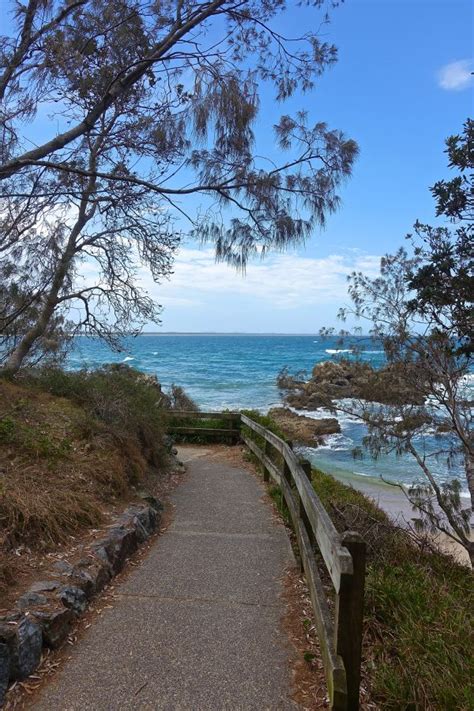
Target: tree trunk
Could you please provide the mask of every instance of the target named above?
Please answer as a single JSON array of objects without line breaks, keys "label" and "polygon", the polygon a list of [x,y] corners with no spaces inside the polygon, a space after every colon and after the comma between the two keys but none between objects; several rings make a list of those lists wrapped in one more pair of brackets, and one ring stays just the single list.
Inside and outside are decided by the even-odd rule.
[{"label": "tree trunk", "polygon": [[[471,511],[474,512],[474,458],[470,452],[466,452],[465,457],[465,464],[466,476],[471,499]],[[469,552],[470,559],[472,568],[474,569],[474,541],[471,540],[468,552]],[[472,540],[472,527],[470,527],[468,535]]]},{"label": "tree trunk", "polygon": [[465,465],[466,477],[470,494],[471,502],[471,508],[474,513],[474,456],[469,452],[465,452]]},{"label": "tree trunk", "polygon": [[51,288],[45,299],[43,308],[35,324],[27,331],[11,354],[2,370],[3,374],[11,377],[17,373],[22,366],[25,359],[38,339],[44,335],[55,309],[59,302],[59,295],[76,253],[77,239],[85,225],[92,216],[93,211],[87,215],[86,210],[91,190],[90,186],[85,192],[82,199],[78,217],[76,222],[71,230],[65,249],[57,265]]},{"label": "tree trunk", "polygon": [[58,289],[51,290],[41,313],[35,324],[23,337],[9,357],[2,371],[6,376],[13,376],[18,372],[27,356],[35,343],[45,332],[56,305],[56,298],[60,288],[64,280],[65,273]]}]

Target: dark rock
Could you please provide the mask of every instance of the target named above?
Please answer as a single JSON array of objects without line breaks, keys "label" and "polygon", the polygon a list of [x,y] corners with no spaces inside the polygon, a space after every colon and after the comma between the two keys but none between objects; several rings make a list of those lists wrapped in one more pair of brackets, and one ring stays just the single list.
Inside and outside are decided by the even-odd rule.
[{"label": "dark rock", "polygon": [[142,491],[138,493],[138,496],[144,501],[150,505],[156,512],[161,513],[164,508],[162,503],[157,499],[153,496],[147,492]]},{"label": "dark rock", "polygon": [[4,643],[0,643],[0,708],[3,704],[5,699],[5,694],[7,689],[10,676],[10,651],[8,645]]},{"label": "dark rock", "polygon": [[42,634],[40,626],[32,619],[28,617],[22,617],[17,624],[0,623],[0,643],[8,646],[10,657],[10,680],[20,680],[25,678],[31,674],[37,667],[41,659],[42,639]]},{"label": "dark rock", "polygon": [[36,611],[33,614],[41,628],[44,642],[48,647],[55,649],[60,647],[69,634],[72,625],[75,619],[75,615],[72,609],[68,608],[56,608],[56,609]]},{"label": "dark rock", "polygon": [[28,591],[24,594],[17,600],[16,607],[23,611],[35,606],[39,606],[47,604],[48,598],[44,595],[40,593]]},{"label": "dark rock", "polygon": [[56,572],[62,575],[68,575],[72,573],[73,567],[70,563],[64,560],[57,560],[52,567]]},{"label": "dark rock", "polygon": [[59,588],[60,583],[56,581],[50,580],[46,580],[44,581],[40,581],[30,586],[29,592],[50,592],[55,590]]},{"label": "dark rock", "polygon": [[105,552],[112,569],[115,576],[123,567],[127,558],[137,550],[138,544],[138,537],[134,528],[127,528],[123,527],[112,528],[109,533],[106,539],[93,546],[93,551],[102,553],[102,548]]},{"label": "dark rock", "polygon": [[107,558],[105,550],[106,561],[90,556],[79,561],[74,567],[70,578],[72,582],[83,590],[88,598],[101,591],[110,580],[112,576],[112,570]]},{"label": "dark rock", "polygon": [[78,615],[82,614],[87,609],[87,598],[83,590],[75,586],[66,586],[61,589],[59,593],[59,597],[64,606],[72,610]]},{"label": "dark rock", "polygon": [[0,643],[6,644],[9,647],[10,651],[15,642],[17,630],[18,625],[22,618],[20,616],[17,623],[17,621],[6,622],[4,617],[0,623]]},{"label": "dark rock", "polygon": [[92,561],[88,568],[88,570],[94,581],[95,591],[97,593],[101,591],[109,582],[113,575],[111,567],[109,564],[102,561]]},{"label": "dark rock", "polygon": [[104,564],[110,565],[110,563],[106,549],[103,542],[93,544],[92,549],[93,554],[101,560]]},{"label": "dark rock", "polygon": [[83,569],[75,566],[72,572],[69,577],[70,582],[73,586],[78,588],[82,590],[86,596],[87,599],[90,599],[95,593],[95,585],[93,577],[87,569]]},{"label": "dark rock", "polygon": [[144,542],[156,529],[160,519],[161,519],[156,510],[150,506],[141,507],[139,506],[133,506],[128,508],[123,517],[125,523],[133,525],[136,531],[139,543]]}]

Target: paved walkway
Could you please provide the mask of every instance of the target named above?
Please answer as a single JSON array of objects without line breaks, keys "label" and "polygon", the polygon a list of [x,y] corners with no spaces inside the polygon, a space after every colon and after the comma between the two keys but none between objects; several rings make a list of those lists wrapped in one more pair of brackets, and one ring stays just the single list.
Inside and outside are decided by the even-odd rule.
[{"label": "paved walkway", "polygon": [[43,711],[148,709],[198,711],[254,711],[298,708],[290,699],[289,644],[281,627],[283,604],[280,598],[282,573],[291,560],[291,551],[285,531],[272,517],[271,507],[262,500],[263,491],[256,478],[242,468],[235,468],[210,450],[186,447],[179,453],[189,469],[184,481],[174,492],[172,499],[176,507],[174,520],[166,533],[160,536],[145,559],[116,590],[117,599],[112,609],[107,609],[72,650],[72,657],[46,687],[32,707]]}]

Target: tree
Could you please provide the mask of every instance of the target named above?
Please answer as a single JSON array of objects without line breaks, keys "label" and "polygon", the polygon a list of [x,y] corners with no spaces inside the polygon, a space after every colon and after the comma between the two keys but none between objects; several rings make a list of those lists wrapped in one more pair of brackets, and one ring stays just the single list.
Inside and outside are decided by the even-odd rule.
[{"label": "tree", "polygon": [[[470,522],[474,504],[474,458],[473,413],[468,384],[472,370],[474,321],[474,241],[473,236],[474,196],[473,170],[474,166],[473,134],[474,122],[468,119],[462,134],[449,137],[446,142],[450,168],[457,168],[460,174],[450,180],[440,180],[430,189],[437,203],[436,215],[448,217],[456,226],[454,230],[415,223],[415,236],[408,235],[415,247],[413,259],[402,249],[395,255],[382,258],[380,276],[372,280],[359,273],[350,277],[349,291],[355,315],[370,320],[373,336],[382,342],[388,363],[403,377],[404,386],[424,403],[415,405],[402,402],[396,407],[376,407],[365,402],[356,409],[368,427],[367,447],[375,456],[390,449],[411,454],[417,462],[426,479],[426,485],[412,487],[409,493],[412,502],[421,515],[423,523],[447,533],[465,548],[474,564],[474,544],[470,535]],[[441,482],[434,476],[441,459],[449,467],[462,460],[471,502],[470,508],[463,508],[459,480]],[[424,438],[435,429],[445,443],[428,455],[424,450]]]},{"label": "tree", "polygon": [[[45,194],[45,181],[35,181],[46,198],[35,201],[36,184],[29,195],[29,203],[34,206],[34,219],[30,218],[21,201],[13,221],[8,212],[5,218],[5,234],[9,227],[11,247],[5,250],[3,268],[9,287],[0,296],[4,317],[0,322],[3,341],[4,373],[15,374],[25,361],[37,358],[36,352],[53,340],[50,331],[60,342],[64,339],[65,321],[69,338],[77,332],[100,336],[113,346],[117,345],[122,335],[133,332],[141,320],[157,320],[159,309],[140,287],[136,278],[137,262],[147,265],[154,277],[159,279],[171,274],[172,258],[179,239],[170,226],[170,215],[162,211],[156,197],[146,189],[127,182],[120,182],[112,192],[95,173],[87,177],[69,176],[66,183],[53,178]],[[109,162],[111,156],[121,152],[121,130],[116,128],[116,114],[111,121],[104,125],[95,140],[85,140],[81,147],[81,156],[85,165],[98,167]],[[11,294],[19,294],[15,302],[10,299]],[[38,202],[42,208],[37,214]]]},{"label": "tree", "polygon": [[[474,165],[472,149],[472,122],[467,121],[463,138],[451,137],[447,142],[451,166],[460,168],[463,174],[451,181],[440,181],[431,189],[437,200],[437,213],[456,221],[456,229],[415,224],[415,235],[409,236],[416,248],[412,257],[401,247],[395,254],[382,257],[379,276],[371,278],[359,272],[349,276],[350,306],[341,310],[340,315],[344,321],[350,315],[369,324],[371,337],[385,349],[386,366],[378,371],[360,361],[341,363],[344,377],[350,376],[351,397],[337,400],[331,382],[318,382],[314,377],[308,390],[315,400],[336,412],[341,411],[356,417],[368,427],[363,447],[375,458],[391,452],[410,455],[418,464],[423,483],[413,485],[406,494],[419,515],[418,524],[433,531],[442,531],[466,549],[474,566],[474,543],[470,534],[470,522],[474,505],[474,449],[472,396],[468,387],[473,364],[474,242],[472,232],[472,171]],[[440,475],[441,464],[448,473],[455,464],[463,471],[471,502],[466,508],[461,495],[462,485],[459,479]],[[297,382],[286,381],[294,392],[293,403],[304,386]],[[426,437],[435,437],[437,446],[427,451]],[[342,330],[341,335],[346,348],[352,334]],[[353,340],[353,355],[358,354],[358,340]]]},{"label": "tree", "polygon": [[[288,99],[296,90],[309,91],[320,74],[336,60],[336,49],[310,32],[299,38],[285,38],[271,26],[277,15],[286,9],[286,2],[215,0],[201,3],[182,0],[160,2],[83,0],[63,4],[54,0],[30,0],[26,5],[14,4],[17,33],[3,39],[0,91],[3,141],[0,157],[0,197],[2,201],[0,245],[3,272],[11,275],[13,289],[20,284],[41,314],[37,323],[9,355],[11,373],[20,366],[58,309],[66,318],[77,307],[86,328],[111,338],[113,332],[126,332],[135,322],[157,318],[157,309],[138,288],[134,275],[141,259],[157,279],[170,273],[174,250],[182,233],[216,244],[216,257],[243,269],[250,254],[301,242],[338,207],[337,187],[349,174],[358,149],[353,141],[321,122],[311,125],[305,112],[281,116],[273,125],[279,157],[260,155],[254,139],[262,84],[272,84],[279,102]],[[102,281],[77,289],[80,267],[89,257],[98,261]],[[28,137],[36,122],[42,124],[46,106],[52,132],[31,149]],[[110,323],[109,309],[119,318]],[[106,312],[97,317],[100,305]]]},{"label": "tree", "polygon": [[[471,513],[474,509],[474,463],[473,412],[467,385],[472,368],[472,350],[460,349],[456,325],[451,320],[451,303],[429,308],[424,302],[418,311],[414,305],[410,286],[413,275],[419,264],[418,257],[411,258],[401,248],[397,254],[382,258],[380,276],[374,279],[355,272],[350,278],[349,291],[354,307],[341,311],[344,319],[350,313],[371,323],[371,337],[382,344],[393,382],[385,377],[385,388],[403,396],[392,398],[391,404],[381,404],[370,400],[370,386],[365,390],[369,399],[355,399],[347,406],[336,406],[356,416],[366,424],[368,432],[363,444],[375,458],[384,453],[409,454],[414,458],[426,480],[425,484],[413,485],[408,492],[409,499],[420,515],[420,524],[433,530],[441,530],[465,548],[474,564],[474,544],[470,536]],[[463,468],[472,504],[465,509],[461,495],[460,479],[441,480],[438,472],[442,462],[448,471],[454,464]],[[432,451],[426,451],[425,438],[434,435],[440,444]],[[409,399],[402,394],[410,393]]]},{"label": "tree", "polygon": [[[409,286],[416,293],[411,303],[414,312],[427,313],[434,321],[448,310],[452,333],[459,340],[458,349],[473,353],[474,346],[474,258],[473,235],[474,205],[474,120],[467,119],[462,135],[452,135],[446,141],[450,167],[458,170],[459,174],[451,180],[440,180],[430,189],[436,201],[436,215],[446,217],[457,225],[454,230],[444,227],[435,227],[417,222],[415,226],[415,253],[419,260],[409,279]],[[447,324],[440,324],[442,330]]]}]

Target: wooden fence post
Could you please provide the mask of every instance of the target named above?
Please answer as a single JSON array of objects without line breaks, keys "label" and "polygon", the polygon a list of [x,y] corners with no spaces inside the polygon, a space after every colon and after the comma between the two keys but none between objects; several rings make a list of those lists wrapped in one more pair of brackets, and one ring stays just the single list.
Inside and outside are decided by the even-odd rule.
[{"label": "wooden fence post", "polygon": [[231,432],[230,435],[230,444],[237,444],[240,438],[240,415],[236,415],[238,416],[234,416],[229,420]]},{"label": "wooden fence post", "polygon": [[345,575],[341,577],[341,585],[336,604],[335,625],[335,635],[336,653],[342,657],[345,667],[347,683],[347,711],[355,711],[359,710],[359,695],[362,640],[366,551],[366,545],[361,536],[356,532],[346,531],[341,538],[341,544],[349,550],[353,561],[353,575]]},{"label": "wooden fence post", "polygon": [[[314,546],[314,534],[302,500],[298,493],[297,493],[299,517],[306,532],[312,546]],[[311,481],[312,471],[311,463],[306,459],[301,458],[299,461],[300,466],[307,477],[309,481]],[[299,554],[299,564],[301,573],[304,573],[303,555]]]},{"label": "wooden fence post", "polygon": [[[264,462],[263,465],[263,476],[264,482],[268,483],[270,479],[270,475],[269,471],[266,466]],[[270,448],[271,446],[269,442],[265,439],[264,442],[264,453],[268,458],[269,456]]]}]

